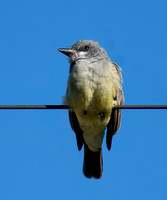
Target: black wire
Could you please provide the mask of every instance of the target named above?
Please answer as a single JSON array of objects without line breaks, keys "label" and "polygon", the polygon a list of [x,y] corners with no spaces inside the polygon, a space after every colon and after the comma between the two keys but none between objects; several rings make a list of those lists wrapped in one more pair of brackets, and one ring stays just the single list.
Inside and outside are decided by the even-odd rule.
[{"label": "black wire", "polygon": [[65,105],[0,105],[0,109],[68,109],[69,107]]},{"label": "black wire", "polygon": [[[66,105],[0,105],[0,109],[68,109],[70,108]],[[118,105],[113,108],[117,109],[167,109],[167,105]]]},{"label": "black wire", "polygon": [[167,105],[117,105],[119,106],[115,106],[114,108],[119,109],[167,109]]}]

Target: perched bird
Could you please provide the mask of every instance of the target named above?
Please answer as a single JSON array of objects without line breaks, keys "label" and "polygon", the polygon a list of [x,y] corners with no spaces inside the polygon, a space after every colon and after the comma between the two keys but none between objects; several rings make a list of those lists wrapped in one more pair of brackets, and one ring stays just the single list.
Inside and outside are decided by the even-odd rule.
[{"label": "perched bird", "polygon": [[111,147],[113,135],[119,130],[121,121],[121,109],[113,109],[115,105],[120,105],[124,104],[124,97],[122,87],[122,81],[121,68],[115,63],[111,61],[104,49],[100,47],[98,43],[91,40],[80,40],[69,48],[60,48],[58,50],[69,57],[70,66],[70,70],[66,95],[64,98],[64,104],[69,105],[69,120],[72,128],[76,135],[78,149],[81,150],[84,144],[84,153],[83,172],[86,177],[98,179],[102,176],[103,167],[102,154],[102,142],[106,128],[106,144],[109,151]]}]

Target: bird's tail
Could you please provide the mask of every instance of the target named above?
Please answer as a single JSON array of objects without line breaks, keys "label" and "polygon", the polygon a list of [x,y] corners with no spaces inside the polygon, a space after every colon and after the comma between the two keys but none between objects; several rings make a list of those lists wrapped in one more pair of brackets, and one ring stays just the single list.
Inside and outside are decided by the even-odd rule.
[{"label": "bird's tail", "polygon": [[84,156],[83,171],[84,175],[88,178],[94,177],[92,178],[99,179],[102,175],[103,167],[102,154],[102,150],[101,148],[96,152],[91,151],[85,143],[84,146]]}]

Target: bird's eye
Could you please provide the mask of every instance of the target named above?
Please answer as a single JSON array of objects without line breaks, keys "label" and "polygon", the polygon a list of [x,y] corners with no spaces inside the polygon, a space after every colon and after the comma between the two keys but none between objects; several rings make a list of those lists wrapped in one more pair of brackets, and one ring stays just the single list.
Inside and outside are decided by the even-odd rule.
[{"label": "bird's eye", "polygon": [[85,46],[84,49],[86,51],[88,51],[89,50],[89,46]]}]

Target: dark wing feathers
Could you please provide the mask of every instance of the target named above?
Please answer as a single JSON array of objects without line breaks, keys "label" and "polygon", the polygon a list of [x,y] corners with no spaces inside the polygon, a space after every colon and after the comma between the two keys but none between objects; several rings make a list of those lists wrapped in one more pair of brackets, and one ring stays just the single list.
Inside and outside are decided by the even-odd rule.
[{"label": "dark wing feathers", "polygon": [[110,120],[107,126],[107,129],[106,142],[108,150],[112,149],[111,148],[112,140],[113,135],[116,134],[120,127],[121,121],[121,110],[119,109],[113,109],[112,112]]},{"label": "dark wing feathers", "polygon": [[83,132],[80,127],[79,124],[78,120],[76,116],[75,112],[74,112],[71,110],[69,110],[69,118],[70,124],[72,128],[76,135],[78,150],[81,150],[84,142],[83,137]]},{"label": "dark wing feathers", "polygon": [[[116,134],[120,127],[121,121],[121,109],[115,109],[113,108],[109,122],[107,126],[106,142],[108,150],[112,149],[111,148],[112,140],[113,135]],[[123,92],[121,87],[116,93],[116,97],[115,98],[117,102],[118,100],[118,105],[123,105],[124,103],[124,97]],[[122,81],[122,76],[120,71],[120,67],[117,64],[113,63],[117,71],[120,78],[120,85]]]}]

